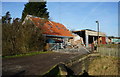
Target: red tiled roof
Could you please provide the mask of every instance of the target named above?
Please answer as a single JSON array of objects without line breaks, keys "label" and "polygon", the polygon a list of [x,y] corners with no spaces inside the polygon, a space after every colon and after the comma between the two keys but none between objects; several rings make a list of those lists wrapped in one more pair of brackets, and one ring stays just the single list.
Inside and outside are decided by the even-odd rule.
[{"label": "red tiled roof", "polygon": [[73,37],[72,33],[63,25],[62,24],[51,21],[46,21],[44,25],[42,26],[40,25],[40,21],[44,20],[43,19],[36,17],[38,18],[34,17],[30,17],[30,19],[36,26],[41,27],[42,30],[43,28],[43,34],[52,35],[59,36],[72,37]]}]

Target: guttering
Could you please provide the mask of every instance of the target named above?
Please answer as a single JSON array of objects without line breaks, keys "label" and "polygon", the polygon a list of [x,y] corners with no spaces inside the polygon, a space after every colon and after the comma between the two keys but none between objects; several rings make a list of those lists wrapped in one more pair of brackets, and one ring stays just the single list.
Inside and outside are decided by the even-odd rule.
[{"label": "guttering", "polygon": [[74,38],[71,36],[72,37],[68,36],[64,36],[52,35],[43,34],[44,36],[48,36],[61,38]]}]

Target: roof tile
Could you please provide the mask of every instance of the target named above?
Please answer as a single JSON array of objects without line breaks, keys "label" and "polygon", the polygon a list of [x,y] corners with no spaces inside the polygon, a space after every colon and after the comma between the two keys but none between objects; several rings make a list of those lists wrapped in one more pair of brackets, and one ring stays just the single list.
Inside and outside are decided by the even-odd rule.
[{"label": "roof tile", "polygon": [[[62,36],[73,37],[72,33],[63,25],[62,24],[51,21],[46,21],[44,25],[41,27],[43,30],[43,34],[52,35]],[[30,18],[35,25],[39,27],[41,26],[40,23],[43,19],[31,17]]]}]

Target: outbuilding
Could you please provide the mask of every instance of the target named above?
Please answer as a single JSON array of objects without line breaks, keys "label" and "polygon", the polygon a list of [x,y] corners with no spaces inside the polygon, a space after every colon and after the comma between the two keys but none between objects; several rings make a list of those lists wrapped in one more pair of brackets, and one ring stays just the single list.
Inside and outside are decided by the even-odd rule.
[{"label": "outbuilding", "polygon": [[[59,48],[61,47],[62,49],[64,44],[65,45],[68,41],[68,39],[73,38],[73,36],[71,32],[62,24],[52,21],[44,19],[45,18],[36,17],[31,15],[27,15],[23,22],[23,24],[27,23],[25,22],[29,20],[30,22],[28,23],[33,23],[34,25],[42,30],[42,34],[46,37],[46,41],[44,42],[51,44],[55,43],[54,44],[54,45],[58,44],[57,45],[59,44],[60,45]],[[53,45],[51,48],[54,47]],[[44,23],[41,23],[42,22]]]},{"label": "outbuilding", "polygon": [[[98,43],[102,44],[106,44],[106,34],[102,32],[99,32],[99,39],[98,36],[98,32],[93,30],[87,29],[83,30],[75,31],[73,31],[73,33],[77,34],[81,37],[82,37],[84,42],[86,46],[89,46],[89,44],[100,42]],[[99,41],[98,42],[98,40],[99,40]]]}]

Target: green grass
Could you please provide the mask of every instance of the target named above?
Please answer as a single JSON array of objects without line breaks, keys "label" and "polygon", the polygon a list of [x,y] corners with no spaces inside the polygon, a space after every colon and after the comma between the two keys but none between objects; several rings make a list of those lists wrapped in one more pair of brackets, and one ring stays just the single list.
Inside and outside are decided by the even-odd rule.
[{"label": "green grass", "polygon": [[120,45],[118,44],[100,44],[99,47],[103,47],[110,48],[119,48]]},{"label": "green grass", "polygon": [[44,52],[42,51],[39,51],[35,52],[31,52],[23,54],[19,54],[10,56],[2,56],[2,58],[11,58],[20,57],[27,56],[31,56],[40,54],[47,53],[52,53],[52,51],[48,51]]}]

